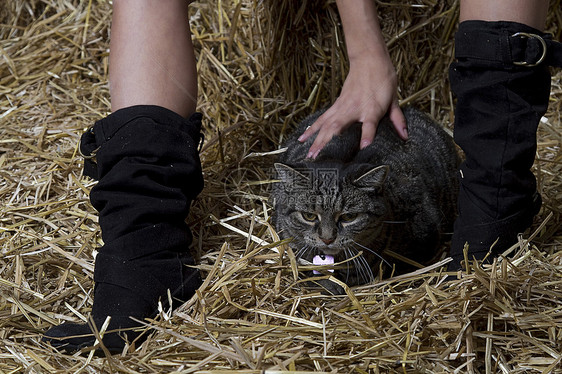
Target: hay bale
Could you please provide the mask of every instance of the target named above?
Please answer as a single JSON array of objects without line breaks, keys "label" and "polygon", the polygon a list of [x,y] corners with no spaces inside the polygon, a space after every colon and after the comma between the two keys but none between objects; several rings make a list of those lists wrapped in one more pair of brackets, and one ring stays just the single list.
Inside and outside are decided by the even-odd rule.
[{"label": "hay bale", "polygon": [[[323,372],[327,373],[426,372],[561,372],[560,274],[562,270],[561,194],[562,156],[561,150],[562,72],[554,76],[550,109],[541,124],[535,170],[545,203],[531,234],[514,247],[515,257],[482,267],[476,264],[465,272],[448,276],[438,264],[412,274],[349,290],[346,296],[326,297],[302,286],[293,256],[267,221],[271,213],[268,197],[274,150],[302,117],[334,100],[346,74],[346,53],[334,1],[311,0],[297,3],[287,1],[212,0],[193,4],[190,13],[200,75],[199,108],[204,114],[207,140],[202,157],[207,187],[194,204],[189,219],[196,235],[195,245],[206,281],[194,298],[173,315],[165,312],[146,327],[157,332],[135,352],[110,358],[62,355],[40,343],[41,332],[63,320],[84,320],[92,306],[93,249],[101,243],[95,212],[86,199],[93,182],[82,177],[76,147],[81,131],[110,110],[107,74],[111,6],[105,1],[50,0],[5,1],[0,8],[0,266],[0,372],[169,372],[202,373]],[[453,101],[446,81],[459,2],[422,0],[408,3],[393,1],[377,2],[390,52],[399,72],[401,103],[415,103],[450,127]],[[562,19],[559,0],[553,2],[548,28],[560,37]]]}]

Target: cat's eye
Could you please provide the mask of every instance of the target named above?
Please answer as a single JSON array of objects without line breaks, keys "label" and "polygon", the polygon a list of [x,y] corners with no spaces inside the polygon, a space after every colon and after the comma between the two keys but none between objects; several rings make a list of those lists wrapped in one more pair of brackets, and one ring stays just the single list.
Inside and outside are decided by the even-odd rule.
[{"label": "cat's eye", "polygon": [[301,215],[304,220],[307,221],[311,222],[316,221],[318,217],[317,214],[308,212],[300,212]]},{"label": "cat's eye", "polygon": [[339,220],[342,222],[351,222],[355,220],[358,216],[358,214],[356,213],[344,213],[339,216]]}]

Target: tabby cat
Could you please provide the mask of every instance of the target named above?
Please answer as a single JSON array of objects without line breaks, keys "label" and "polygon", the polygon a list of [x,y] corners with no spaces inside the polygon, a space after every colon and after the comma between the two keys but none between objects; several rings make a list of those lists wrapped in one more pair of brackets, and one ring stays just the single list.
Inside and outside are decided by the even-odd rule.
[{"label": "tabby cat", "polygon": [[[399,138],[387,116],[379,124],[374,142],[360,151],[361,123],[354,124],[342,134],[333,138],[314,160],[305,159],[314,137],[301,144],[297,137],[324,112],[318,112],[305,119],[285,145],[287,150],[275,165],[279,182],[275,184],[272,193],[275,211],[274,224],[281,238],[292,238],[290,245],[296,256],[312,263],[335,263],[333,275],[350,286],[372,282],[381,268],[391,269],[391,262],[400,266],[400,255],[422,264],[431,260],[451,234],[456,212],[456,199],[458,187],[457,174],[459,159],[453,140],[442,128],[423,113],[413,108],[405,108],[404,113],[407,121],[409,138],[406,142]],[[344,292],[341,287],[323,277],[318,283],[332,293]]]}]

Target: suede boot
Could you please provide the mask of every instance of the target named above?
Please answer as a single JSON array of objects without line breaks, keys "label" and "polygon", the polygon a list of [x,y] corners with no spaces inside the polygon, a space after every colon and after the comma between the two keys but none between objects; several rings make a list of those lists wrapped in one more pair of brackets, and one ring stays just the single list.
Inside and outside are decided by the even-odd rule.
[{"label": "suede boot", "polygon": [[[187,120],[167,109],[155,106],[135,106],[119,110],[98,122],[82,136],[80,148],[85,157],[85,174],[100,180],[90,192],[91,203],[99,213],[99,222],[104,243],[95,260],[94,282],[94,302],[90,318],[99,332],[108,315],[112,318],[102,343],[111,353],[122,352],[126,342],[140,344],[147,336],[141,334],[140,324],[130,318],[141,320],[156,316],[159,301],[168,308],[168,290],[172,295],[174,309],[190,298],[201,283],[201,278],[188,251],[192,239],[190,231],[185,222],[192,201],[202,189],[203,182],[198,150],[200,136],[201,116],[198,112]],[[65,323],[47,331],[43,339],[57,348],[70,352],[94,346],[95,336],[88,324]]]},{"label": "suede boot", "polygon": [[547,109],[550,90],[550,74],[548,66],[560,66],[562,62],[562,49],[560,43],[552,41],[551,36],[523,24],[508,22],[467,21],[460,24],[455,39],[455,61],[450,67],[451,88],[457,99],[454,130],[454,140],[465,151],[466,161],[460,166],[460,190],[458,200],[459,215],[455,224],[451,252],[453,259],[449,269],[458,269],[463,258],[463,248],[468,242],[468,259],[483,259],[492,247],[492,258],[506,250],[517,241],[517,235],[527,229],[541,206],[541,199],[537,191],[535,178],[531,170],[536,150],[536,133],[538,124]]}]

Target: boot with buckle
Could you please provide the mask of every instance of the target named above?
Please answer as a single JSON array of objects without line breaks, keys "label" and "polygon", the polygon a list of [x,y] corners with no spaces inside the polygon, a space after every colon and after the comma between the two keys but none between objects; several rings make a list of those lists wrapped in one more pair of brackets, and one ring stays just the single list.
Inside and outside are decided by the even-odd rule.
[{"label": "boot with buckle", "polygon": [[449,270],[459,269],[464,258],[463,249],[468,244],[468,260],[490,258],[502,253],[517,241],[517,236],[528,228],[541,206],[541,198],[538,192],[535,178],[531,170],[536,150],[536,134],[539,121],[547,109],[550,91],[550,77],[549,66],[562,66],[562,47],[549,35],[523,24],[512,22],[465,21],[461,23],[455,37],[455,61],[450,67],[451,88],[457,99],[455,114],[454,134],[455,142],[465,151],[466,159],[460,167],[460,189],[458,201],[459,215],[455,223],[451,252],[452,261]]}]

